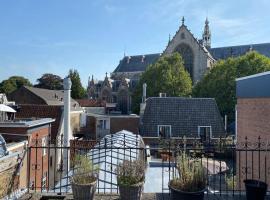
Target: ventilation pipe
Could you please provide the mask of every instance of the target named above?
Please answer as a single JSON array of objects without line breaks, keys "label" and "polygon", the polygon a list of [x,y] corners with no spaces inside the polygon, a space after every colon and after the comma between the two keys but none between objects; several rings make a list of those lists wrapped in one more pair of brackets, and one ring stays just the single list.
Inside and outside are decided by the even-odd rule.
[{"label": "ventilation pipe", "polygon": [[142,103],[145,103],[146,99],[146,91],[147,85],[145,82],[143,85],[143,92]]},{"label": "ventilation pipe", "polygon": [[225,120],[224,124],[225,128],[224,126],[225,129],[225,132],[227,132],[227,115],[225,115]]},{"label": "ventilation pipe", "polygon": [[[70,137],[71,133],[70,126],[70,102],[71,96],[70,98],[71,90],[71,85],[72,85],[71,81],[69,77],[65,77],[63,83],[64,81],[64,129],[63,146],[65,147],[69,147],[70,145]],[[69,169],[70,157],[69,153],[68,148],[64,148],[63,155],[63,171],[66,173],[68,173]]]}]

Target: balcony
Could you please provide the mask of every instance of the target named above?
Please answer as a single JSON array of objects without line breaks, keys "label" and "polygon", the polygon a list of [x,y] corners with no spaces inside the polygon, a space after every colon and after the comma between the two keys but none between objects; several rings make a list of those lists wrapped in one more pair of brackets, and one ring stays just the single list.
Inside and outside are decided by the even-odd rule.
[{"label": "balcony", "polygon": [[[46,147],[39,145],[27,147],[28,165],[27,172],[28,185],[25,189],[28,191],[19,199],[73,199],[72,191],[70,181],[74,168],[70,162],[74,153],[85,155],[91,159],[93,163],[99,165],[99,173],[96,191],[95,195],[95,199],[119,199],[119,190],[116,177],[119,176],[115,170],[116,166],[124,160],[140,160],[146,163],[146,169],[144,187],[142,198],[143,200],[166,199],[170,199],[170,191],[168,187],[168,182],[177,176],[177,167],[176,162],[177,158],[182,152],[186,152],[191,159],[196,159],[205,167],[207,180],[204,199],[246,199],[244,181],[246,179],[258,179],[263,181],[269,183],[270,164],[269,160],[270,152],[267,144],[259,140],[255,142],[250,142],[247,140],[234,144],[221,139],[205,144],[195,141],[192,143],[186,144],[184,139],[176,142],[172,139],[162,140],[159,145],[149,147],[144,145],[140,136],[136,135],[122,134],[124,135],[109,135],[94,145],[92,140],[92,145],[67,147],[68,151],[64,151],[65,147],[49,145]],[[64,165],[65,161],[62,156],[59,161],[53,158],[53,163],[46,162],[46,156],[50,157],[54,152],[60,152],[61,156],[65,152],[70,154],[70,158],[66,164],[70,163],[70,171],[57,171],[56,164]],[[36,157],[39,151],[43,152],[44,147],[47,153],[42,159]],[[46,178],[44,180],[44,174],[46,174]]]}]

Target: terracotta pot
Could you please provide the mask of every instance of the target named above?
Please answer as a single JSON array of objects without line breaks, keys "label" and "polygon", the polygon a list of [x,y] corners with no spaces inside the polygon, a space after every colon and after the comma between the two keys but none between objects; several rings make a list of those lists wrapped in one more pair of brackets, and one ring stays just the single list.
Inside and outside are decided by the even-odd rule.
[{"label": "terracotta pot", "polygon": [[120,185],[118,185],[119,189],[120,197],[121,200],[141,200],[143,188],[144,182],[141,182],[130,186]]}]

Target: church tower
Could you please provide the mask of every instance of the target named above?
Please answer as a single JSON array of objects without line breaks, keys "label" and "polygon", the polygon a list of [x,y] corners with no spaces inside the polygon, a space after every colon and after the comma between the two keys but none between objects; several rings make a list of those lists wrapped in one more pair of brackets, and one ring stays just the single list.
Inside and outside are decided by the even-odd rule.
[{"label": "church tower", "polygon": [[203,45],[207,48],[211,48],[211,33],[210,31],[208,18],[206,18],[205,23],[204,29],[203,33],[202,38]]}]

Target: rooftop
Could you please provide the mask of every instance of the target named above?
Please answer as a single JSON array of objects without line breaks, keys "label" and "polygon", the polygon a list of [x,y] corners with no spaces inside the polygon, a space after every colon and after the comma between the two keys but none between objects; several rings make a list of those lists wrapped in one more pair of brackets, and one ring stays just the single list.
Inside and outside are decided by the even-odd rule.
[{"label": "rooftop", "polygon": [[55,121],[55,119],[49,118],[36,119],[34,118],[28,118],[24,119],[18,119],[5,121],[1,121],[0,123],[0,127],[20,127],[29,128],[33,127],[47,124],[51,123]]}]

